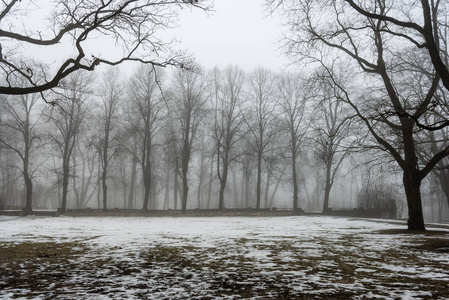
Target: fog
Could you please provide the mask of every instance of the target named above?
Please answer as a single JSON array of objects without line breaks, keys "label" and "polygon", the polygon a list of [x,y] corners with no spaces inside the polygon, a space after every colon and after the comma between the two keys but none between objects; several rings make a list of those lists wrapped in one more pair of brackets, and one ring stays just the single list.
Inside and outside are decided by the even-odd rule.
[{"label": "fog", "polygon": [[[319,211],[362,208],[376,210],[391,218],[406,218],[406,204],[397,167],[387,161],[382,153],[363,146],[360,142],[366,136],[359,123],[347,118],[352,112],[344,103],[332,98],[323,101],[324,90],[317,90],[306,77],[295,73],[276,73],[260,67],[249,73],[238,66],[229,66],[223,69],[199,70],[195,73],[179,70],[167,71],[143,66],[138,68],[128,77],[115,67],[98,74],[83,72],[70,76],[62,93],[46,100],[55,101],[56,105],[48,105],[38,96],[32,95],[3,97],[1,120],[4,144],[11,148],[1,148],[2,170],[2,209],[16,209],[26,206],[26,186],[23,180],[24,161],[28,163],[27,171],[32,183],[32,206],[34,210],[79,209],[193,210],[198,209],[265,209]],[[426,220],[434,221],[447,219],[446,201],[433,181],[424,183]],[[297,205],[294,201],[293,156],[295,160]],[[324,207],[327,179],[329,203]],[[327,170],[332,177],[326,177]],[[338,127],[338,131],[328,132]]]},{"label": "fog", "polygon": [[[254,209],[323,212],[363,210],[376,212],[378,217],[409,218],[408,229],[423,230],[425,221],[442,221],[448,218],[448,160],[447,115],[449,80],[446,40],[447,4],[432,4],[439,14],[428,15],[426,5],[405,12],[399,3],[386,7],[357,6],[353,3],[298,3],[294,1],[230,1],[213,3],[209,1],[180,1],[137,4],[133,1],[122,1],[118,10],[114,1],[101,4],[69,2],[53,6],[18,2],[2,5],[0,110],[1,209],[10,210],[44,210],[93,209],[172,210],[185,212],[196,209]],[[434,34],[424,34],[430,30],[422,25],[420,10],[427,26],[432,23]]]}]

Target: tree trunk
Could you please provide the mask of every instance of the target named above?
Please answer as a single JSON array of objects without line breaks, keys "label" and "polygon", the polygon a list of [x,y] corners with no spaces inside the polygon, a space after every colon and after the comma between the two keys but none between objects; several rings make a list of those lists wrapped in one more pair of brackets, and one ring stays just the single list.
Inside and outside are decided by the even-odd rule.
[{"label": "tree trunk", "polygon": [[[97,185],[97,208],[100,209],[101,207],[101,196],[102,192],[101,177],[101,167],[99,163],[98,168]],[[101,160],[101,157],[100,158]]]},{"label": "tree trunk", "polygon": [[206,208],[209,209],[210,207],[212,192],[213,177],[213,173],[214,157],[216,156],[212,155],[210,166],[209,182],[208,191],[207,204]]},{"label": "tree trunk", "polygon": [[259,150],[257,162],[257,170],[256,189],[256,209],[260,209],[261,195],[261,182],[262,164],[262,154]]},{"label": "tree trunk", "polygon": [[26,200],[25,211],[28,213],[32,212],[32,193],[33,187],[31,177],[30,179],[28,175],[27,174],[25,178],[26,192]]},{"label": "tree trunk", "polygon": [[223,173],[222,177],[220,181],[219,202],[219,210],[224,210],[224,193],[226,186],[227,179],[228,173],[228,167],[227,165],[223,165]]},{"label": "tree trunk", "polygon": [[322,209],[323,214],[325,214],[329,212],[329,204],[330,192],[332,187],[331,176],[331,164],[327,164],[326,169],[326,177],[324,193],[323,210]]},{"label": "tree trunk", "polygon": [[[298,188],[297,179],[296,160],[296,153],[294,153],[292,156],[292,168],[293,186],[293,210],[297,210],[298,208]],[[295,152],[297,151],[293,151]]]},{"label": "tree trunk", "polygon": [[146,169],[144,172],[144,197],[143,210],[148,210],[149,208],[149,203],[151,187],[151,169],[149,165],[148,166],[147,164]]},{"label": "tree trunk", "polygon": [[420,193],[421,180],[419,176],[415,170],[409,170],[406,168],[403,175],[403,182],[406,195],[409,214],[408,225],[408,230],[425,230],[425,226],[422,208],[421,191]]},{"label": "tree trunk", "polygon": [[422,180],[418,166],[418,159],[415,147],[415,144],[413,136],[414,121],[408,118],[402,118],[401,121],[403,127],[402,131],[404,151],[404,162],[402,166],[403,172],[403,183],[406,195],[409,215],[408,224],[408,230],[425,230],[420,187]]},{"label": "tree trunk", "polygon": [[179,186],[178,179],[178,174],[175,169],[174,180],[174,210],[177,210],[178,208],[178,184]]},{"label": "tree trunk", "polygon": [[250,202],[251,192],[250,188],[251,184],[250,185],[251,177],[251,172],[248,170],[246,170],[245,173],[245,180],[244,178],[245,184],[245,200],[246,208],[252,207],[253,203]]},{"label": "tree trunk", "polygon": [[69,182],[69,168],[67,158],[64,158],[63,166],[63,170],[62,189],[62,196],[61,211],[64,212],[66,211],[67,207],[68,186]]},{"label": "tree trunk", "polygon": [[133,209],[134,207],[133,203],[134,203],[135,184],[136,180],[137,172],[137,159],[134,157],[133,156],[131,175],[130,188],[130,192],[128,196],[128,203],[127,205],[128,209]]},{"label": "tree trunk", "polygon": [[106,183],[106,171],[104,168],[102,175],[102,182],[103,200],[103,210],[106,211],[107,209],[107,191],[108,187]]},{"label": "tree trunk", "polygon": [[233,185],[232,190],[233,188],[233,196],[234,208],[240,208],[240,206],[239,201],[240,203],[239,196],[239,189],[237,176],[235,167],[231,168],[232,179]]},{"label": "tree trunk", "polygon": [[183,174],[182,187],[182,213],[186,213],[187,207],[187,205],[188,189],[189,191],[187,179],[187,174]]},{"label": "tree trunk", "polygon": [[264,207],[266,208],[270,208],[269,199],[269,194],[270,184],[272,172],[268,171],[270,172],[267,172],[266,185],[265,185],[264,202]]},{"label": "tree trunk", "polygon": [[203,152],[201,156],[200,170],[198,186],[197,201],[198,205],[198,209],[200,209],[202,205],[201,204],[202,193],[202,189],[204,177],[204,157]]},{"label": "tree trunk", "polygon": [[224,192],[226,187],[228,174],[229,165],[228,160],[228,152],[224,152],[225,157],[223,159],[222,168],[222,172],[220,175],[220,167],[219,169],[220,163],[220,154],[218,154],[217,161],[217,167],[218,177],[220,182],[219,201],[219,210],[223,210],[224,208]]},{"label": "tree trunk", "polygon": [[26,192],[25,207],[25,211],[28,213],[32,212],[32,190],[33,186],[32,185],[32,181],[29,174],[29,170],[28,168],[29,166],[28,157],[26,154],[24,161],[23,160],[24,166],[24,173],[23,171],[25,186]]}]

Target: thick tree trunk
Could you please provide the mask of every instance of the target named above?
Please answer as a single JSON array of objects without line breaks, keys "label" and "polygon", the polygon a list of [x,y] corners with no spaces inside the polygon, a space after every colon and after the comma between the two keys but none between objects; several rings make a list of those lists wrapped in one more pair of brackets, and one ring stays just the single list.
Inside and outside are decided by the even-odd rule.
[{"label": "thick tree trunk", "polygon": [[406,119],[402,119],[403,129],[402,128],[403,137],[404,153],[403,176],[403,182],[406,195],[409,215],[408,224],[408,230],[425,230],[420,187],[422,180],[418,166],[417,168],[418,162],[413,135],[413,120]]},{"label": "thick tree trunk", "polygon": [[403,176],[403,181],[404,187],[406,194],[409,216],[408,223],[408,230],[425,230],[424,218],[423,216],[421,195],[420,188],[421,184],[421,180],[415,170],[409,170],[405,169]]}]

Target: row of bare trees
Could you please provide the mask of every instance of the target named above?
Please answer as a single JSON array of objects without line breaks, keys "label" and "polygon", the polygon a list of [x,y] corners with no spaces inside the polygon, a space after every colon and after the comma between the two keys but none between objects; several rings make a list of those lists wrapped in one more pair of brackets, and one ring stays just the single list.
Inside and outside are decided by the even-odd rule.
[{"label": "row of bare trees", "polygon": [[[69,207],[80,208],[91,206],[107,209],[112,197],[114,207],[153,209],[179,208],[184,212],[189,207],[209,208],[242,207],[268,208],[276,206],[275,196],[280,186],[292,192],[290,208],[297,209],[305,205],[313,169],[321,170],[316,188],[323,212],[327,212],[331,198],[331,191],[338,175],[346,176],[339,171],[348,157],[357,164],[383,164],[390,175],[396,169],[369,136],[364,123],[360,121],[357,110],[341,96],[341,87],[329,75],[329,69],[320,68],[308,78],[293,73],[275,74],[260,67],[249,74],[235,66],[203,72],[176,71],[168,77],[161,69],[142,66],[127,80],[118,69],[109,69],[97,80],[87,73],[69,77],[61,93],[53,95],[56,105],[49,106],[36,94],[13,96],[2,96],[2,113],[0,121],[2,158],[9,158],[2,173],[2,193],[11,195],[9,204],[22,204],[13,201],[21,198],[19,193],[11,193],[20,175],[24,183],[26,210],[31,211],[33,207],[32,196],[38,194],[41,198],[58,193],[55,202],[47,205],[65,210]],[[417,151],[421,158],[432,154],[439,143],[446,142],[446,131],[444,127],[439,131],[421,131],[416,133],[422,142]],[[445,161],[440,160],[440,168],[434,168],[434,177],[440,180],[442,192],[446,187]],[[195,204],[188,192],[193,190],[198,197]],[[40,193],[33,193],[33,187],[38,184]],[[163,196],[163,206],[156,203]],[[368,153],[369,160],[361,160]]]},{"label": "row of bare trees", "polygon": [[[18,96],[2,96],[1,136],[2,156],[6,157],[12,151],[21,158],[21,167],[14,159],[9,163],[20,169],[26,184],[26,210],[32,211],[33,182],[58,192],[58,208],[65,210],[69,207],[83,208],[96,198],[98,207],[108,209],[111,184],[114,191],[120,190],[124,208],[135,208],[138,198],[143,209],[154,209],[157,196],[164,194],[163,208],[178,208],[178,194],[182,212],[187,210],[190,190],[197,181],[197,204],[189,203],[198,207],[253,207],[258,208],[275,206],[275,197],[280,186],[290,186],[293,193],[291,207],[300,208],[300,183],[299,169],[303,163],[302,158],[309,152],[326,168],[325,189],[325,210],[329,203],[329,196],[336,172],[346,152],[342,143],[348,136],[350,119],[337,98],[297,74],[275,74],[268,70],[260,68],[249,74],[234,65],[222,70],[216,69],[206,72],[174,71],[170,77],[159,68],[141,67],[128,79],[124,80],[118,69],[110,69],[96,80],[87,73],[69,76],[61,93],[53,94],[54,107],[44,103],[37,94]],[[7,176],[2,176],[4,192],[8,187]],[[170,205],[169,191],[173,191],[173,205]],[[219,199],[212,199],[216,191]],[[236,184],[236,180],[241,180],[241,185]],[[143,191],[139,192],[140,183]]]},{"label": "row of bare trees", "polygon": [[[188,195],[190,162],[195,149],[195,134],[212,132],[211,139],[201,141],[212,146],[211,169],[220,185],[218,206],[224,209],[229,175],[236,171],[231,167],[238,161],[246,172],[244,177],[247,182],[252,172],[250,153],[256,156],[256,206],[260,208],[262,161],[265,165],[266,178],[271,176],[271,166],[280,165],[267,157],[279,151],[274,157],[282,157],[292,162],[293,207],[297,207],[297,178],[295,161],[302,149],[299,145],[309,129],[315,131],[316,153],[326,167],[324,210],[339,166],[350,151],[337,151],[342,145],[351,150],[370,150],[377,155],[379,150],[386,154],[384,161],[394,161],[401,173],[409,211],[409,230],[425,229],[420,186],[431,172],[445,187],[446,161],[449,151],[446,136],[449,79],[447,41],[447,3],[443,1],[371,1],[265,0],[268,7],[279,10],[289,30],[285,38],[287,54],[297,62],[316,65],[312,82],[305,88],[294,88],[283,97],[278,87],[283,79],[271,80],[264,73],[254,74],[242,85],[244,74],[232,68],[208,76],[206,110],[210,118],[195,116],[198,109],[184,105],[180,110],[191,115],[187,119],[170,113],[170,100],[180,96],[177,91],[171,96],[154,74],[155,66],[175,65],[185,69],[185,57],[172,49],[171,44],[157,38],[157,32],[173,23],[179,10],[184,7],[208,8],[196,1],[131,1],[123,0],[87,3],[83,1],[59,2],[51,8],[14,0],[1,3],[0,20],[0,72],[4,75],[0,85],[4,108],[2,112],[2,151],[13,151],[21,162],[21,174],[27,186],[27,210],[31,209],[32,179],[41,165],[49,165],[46,156],[32,157],[52,143],[49,155],[59,150],[61,163],[54,161],[54,171],[61,185],[63,210],[66,206],[69,183],[80,185],[72,167],[85,148],[79,144],[92,145],[98,155],[98,182],[96,190],[103,193],[103,207],[107,207],[108,176],[123,148],[133,159],[132,179],[139,165],[145,192],[143,208],[148,209],[151,193],[157,194],[157,181],[164,162],[174,164],[175,184],[180,177],[182,184],[182,202],[184,206]],[[121,95],[135,105],[119,105],[117,129],[112,124],[113,115],[105,105],[95,138],[79,134],[94,111],[101,109],[79,110],[91,98],[103,97],[108,102],[114,93],[96,88],[89,92],[89,85],[68,76],[78,70],[93,70],[100,64],[115,65],[128,60],[144,62],[154,67],[143,88],[137,78],[136,88]],[[71,56],[65,57],[54,73],[47,65],[24,58],[28,50],[45,47],[55,48],[65,37],[71,41]],[[106,45],[122,46],[120,58],[87,57],[86,50],[93,47],[88,43],[99,38]],[[296,115],[288,122],[287,113],[281,113],[287,97],[294,99],[299,94],[302,99],[314,99],[314,109],[297,107],[293,111]],[[44,109],[27,117],[26,111],[30,109],[34,91],[58,107],[48,111]],[[25,113],[17,114],[7,95],[21,95]],[[46,20],[41,29],[26,20],[31,12]],[[39,134],[41,119],[50,120],[55,124],[47,134]],[[3,178],[14,179],[7,168],[2,168]],[[58,97],[46,95],[46,91],[57,87]],[[24,138],[18,143],[13,139],[14,131]],[[303,127],[302,116],[305,111],[309,125]],[[350,130],[349,123],[361,125],[357,130]],[[124,183],[127,177],[125,167],[120,174]],[[207,127],[200,123],[199,119],[210,119]],[[317,120],[324,120],[325,126],[315,126]],[[271,127],[285,129],[272,134]],[[367,135],[351,139],[355,132]],[[187,90],[178,100],[189,98]],[[274,101],[267,101],[273,88]],[[268,113],[275,121],[260,116]],[[154,159],[166,153],[164,161]],[[338,115],[343,122],[333,123]],[[317,107],[323,107],[323,113],[318,113]],[[167,125],[167,119],[177,121]],[[271,104],[279,108],[269,110]],[[208,153],[200,151],[204,159]],[[136,119],[122,117],[126,114]],[[12,156],[7,152],[2,158]],[[186,133],[175,138],[181,132]]]}]

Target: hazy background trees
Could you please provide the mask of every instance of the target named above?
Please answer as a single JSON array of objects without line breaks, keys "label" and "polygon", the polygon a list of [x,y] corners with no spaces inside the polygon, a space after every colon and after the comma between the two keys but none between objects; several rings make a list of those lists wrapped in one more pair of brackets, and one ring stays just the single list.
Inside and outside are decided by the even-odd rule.
[{"label": "hazy background trees", "polygon": [[[141,66],[135,73],[129,81],[128,90],[128,95],[131,106],[125,119],[130,131],[129,136],[135,135],[135,139],[130,139],[127,143],[125,147],[128,151],[137,161],[140,165],[144,189],[143,208],[145,210],[149,209],[151,191],[156,188],[156,175],[154,171],[157,156],[156,149],[157,143],[156,139],[162,128],[164,118],[167,116],[167,108],[160,84],[162,74],[162,70],[158,70],[150,66]],[[133,147],[135,142],[137,147]],[[153,206],[154,202],[150,204]]]},{"label": "hazy background trees", "polygon": [[61,198],[60,209],[64,212],[67,208],[67,201],[69,190],[69,179],[73,175],[74,167],[72,163],[72,156],[75,148],[76,142],[79,138],[81,126],[87,112],[87,106],[92,96],[91,83],[92,78],[83,74],[77,73],[70,76],[64,88],[61,98],[57,99],[57,105],[51,107],[48,116],[49,121],[53,123],[54,127],[50,127],[48,134],[52,142],[58,150],[58,154],[61,161]]},{"label": "hazy background trees", "polygon": [[[22,174],[25,185],[25,210],[29,213],[32,209],[33,181],[37,179],[35,177],[38,166],[42,163],[44,158],[36,151],[45,144],[45,138],[40,127],[43,113],[41,96],[37,94],[27,94],[15,97],[9,96],[4,96],[0,97],[0,109],[2,113],[0,120],[0,148],[5,150],[2,154],[8,157],[6,153],[10,151],[21,163],[16,165]],[[8,165],[15,160],[11,160],[2,162],[5,173],[9,173]],[[8,181],[9,175],[5,175],[4,180]],[[9,194],[13,191],[3,191]]]},{"label": "hazy background trees", "polygon": [[[261,208],[262,176],[262,165],[272,145],[274,138],[279,131],[279,126],[276,126],[277,116],[279,113],[277,102],[275,95],[275,85],[274,76],[269,70],[258,68],[249,76],[248,112],[244,114],[248,130],[247,140],[251,150],[256,156],[256,163],[257,167],[256,176],[256,209]],[[268,186],[268,177],[266,183]]]},{"label": "hazy background trees", "polygon": [[[283,72],[276,74],[262,68],[249,72],[234,66],[208,71],[195,68],[185,53],[173,50],[172,43],[158,37],[158,31],[174,25],[180,9],[187,7],[206,8],[196,1],[170,1],[150,2],[120,0],[101,3],[74,1],[68,3],[58,0],[53,7],[13,0],[0,5],[0,72],[3,76],[0,82],[0,146],[1,176],[0,207],[22,207],[29,212],[35,207],[82,208],[89,206],[106,209],[113,207],[156,209],[178,208],[178,196],[181,196],[181,209],[241,207],[268,208],[279,206],[298,209],[302,206],[327,212],[357,197],[360,208],[370,209],[396,205],[398,215],[402,212],[401,198],[407,199],[408,229],[424,229],[424,215],[430,206],[430,217],[441,219],[449,203],[448,142],[448,93],[449,89],[447,3],[443,1],[397,1],[390,3],[371,1],[265,0],[267,6],[274,11],[279,10],[288,29],[284,44],[287,55],[304,70],[304,74]],[[87,74],[101,64],[116,65],[125,61],[140,61],[144,65],[128,76],[116,69],[111,69],[96,78]],[[62,55],[52,62],[27,59],[29,52],[38,58],[44,49],[55,49]],[[403,192],[398,192],[396,184],[386,187],[380,184],[384,177],[396,183],[399,175]],[[108,48],[107,54],[92,54],[97,45],[93,40]],[[162,66],[178,66],[181,71],[162,71]],[[374,168],[382,175],[373,181],[370,174]],[[41,19],[41,23],[30,22],[33,18]]]},{"label": "hazy background trees", "polygon": [[242,107],[244,99],[243,90],[245,75],[243,71],[237,66],[228,66],[225,70],[221,71],[214,68],[212,77],[214,89],[212,100],[212,110],[214,121],[212,134],[214,140],[216,160],[216,173],[220,184],[218,209],[223,209],[225,205],[224,193],[228,183],[228,177],[231,165],[241,154],[237,146],[244,133],[243,125],[244,121],[242,113]]},{"label": "hazy background trees", "polygon": [[[391,156],[386,156],[369,133],[369,127],[354,116],[354,108],[350,105],[356,94],[349,89],[354,81],[336,69],[320,68],[310,76],[291,72],[277,74],[260,68],[248,73],[234,65],[224,69],[165,72],[158,68],[142,66],[126,76],[119,69],[109,70],[95,77],[70,75],[54,107],[43,102],[33,106],[30,112],[34,133],[33,157],[41,157],[31,161],[38,190],[33,189],[32,209],[78,208],[177,209],[184,211],[191,209],[263,208],[323,210],[356,208],[383,210],[385,215],[404,217],[403,194],[398,168]],[[2,168],[1,184],[3,193],[9,195],[3,205],[10,207],[25,206],[26,188],[22,159],[1,142],[1,159],[8,162]],[[446,164],[441,159],[429,180],[423,180],[424,198],[424,212],[428,218],[443,219],[447,216],[447,200],[443,201]],[[442,130],[418,131],[420,159],[429,159],[433,151],[447,144],[446,131]],[[376,112],[370,121],[383,137],[400,149],[398,131],[385,129]],[[25,109],[20,105],[29,95],[8,96],[8,105],[16,105],[18,123],[26,121]],[[2,139],[6,141],[9,130],[4,124],[13,124],[10,111],[5,109],[1,116]],[[442,118],[444,111],[434,110],[427,120],[435,124]],[[438,97],[445,97],[445,90],[438,89]],[[374,107],[385,105],[372,100],[370,104]],[[363,113],[367,114],[372,106],[363,106]],[[14,139],[20,147],[24,147],[22,140]],[[366,95],[356,101],[365,101]],[[42,99],[36,95],[36,104]],[[388,187],[380,182],[392,183]]]},{"label": "hazy background trees", "polygon": [[[176,144],[176,148],[179,152],[179,160],[180,167],[177,172],[182,182],[182,202],[181,208],[184,213],[187,208],[187,202],[189,187],[189,167],[195,148],[197,134],[200,124],[205,116],[205,105],[208,98],[206,94],[206,80],[204,75],[196,72],[190,72],[183,70],[177,70],[173,76],[172,89],[172,98],[168,104],[171,108],[171,115],[169,119],[173,142]],[[202,180],[201,175],[199,180]]]},{"label": "hazy background trees", "polygon": [[123,101],[124,93],[124,83],[119,80],[119,70],[111,68],[103,74],[101,83],[99,89],[99,96],[100,100],[99,105],[99,111],[97,117],[97,126],[99,132],[94,135],[92,142],[98,153],[100,161],[100,169],[101,185],[103,201],[103,209],[106,210],[107,206],[108,187],[107,182],[110,163],[115,157],[119,149],[118,139],[119,141],[118,120],[118,114],[119,102]]},{"label": "hazy background trees", "polygon": [[298,159],[302,150],[304,150],[303,142],[305,141],[305,136],[308,129],[306,106],[309,96],[308,97],[309,90],[305,88],[305,80],[298,74],[287,73],[279,77],[277,91],[281,107],[283,127],[286,133],[286,141],[287,145],[285,155],[291,162],[292,181],[293,191],[293,209],[299,209],[299,204]]}]

